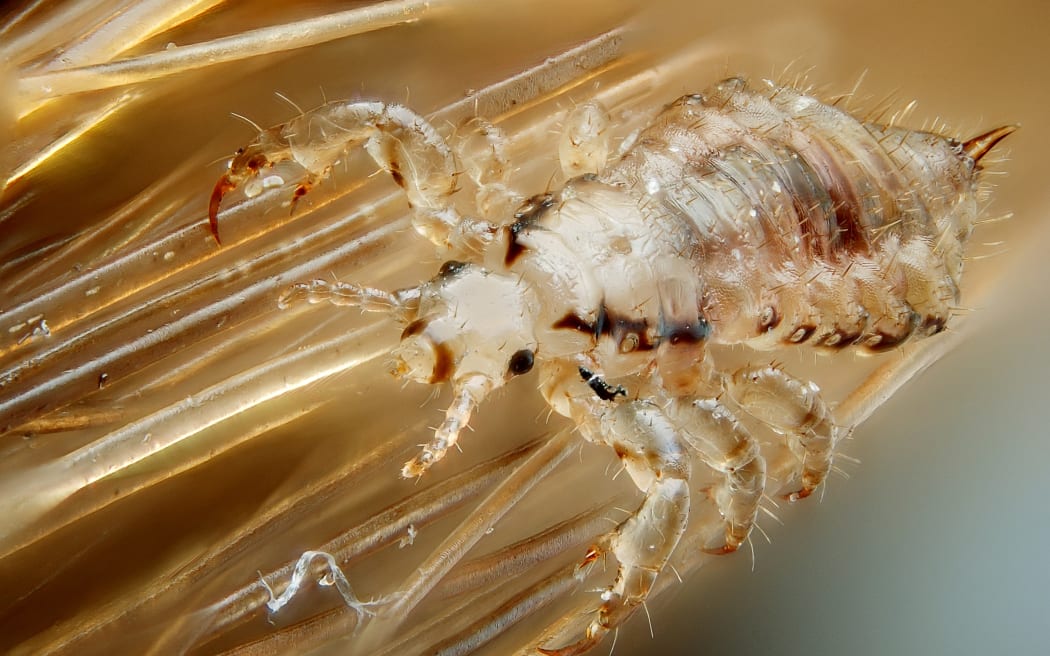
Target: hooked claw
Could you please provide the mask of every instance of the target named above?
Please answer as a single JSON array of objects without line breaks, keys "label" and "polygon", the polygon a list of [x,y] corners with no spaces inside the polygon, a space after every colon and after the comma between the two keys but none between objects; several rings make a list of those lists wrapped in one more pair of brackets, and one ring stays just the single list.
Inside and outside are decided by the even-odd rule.
[{"label": "hooked claw", "polygon": [[210,228],[212,234],[217,244],[221,246],[221,240],[219,234],[217,216],[222,199],[224,195],[236,187],[228,174],[224,174],[219,180],[215,186],[210,199],[208,215]]}]

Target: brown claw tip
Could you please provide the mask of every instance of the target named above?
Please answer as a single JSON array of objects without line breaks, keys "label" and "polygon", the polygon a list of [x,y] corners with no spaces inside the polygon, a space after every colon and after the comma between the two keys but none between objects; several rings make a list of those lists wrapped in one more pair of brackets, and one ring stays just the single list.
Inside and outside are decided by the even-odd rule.
[{"label": "brown claw tip", "polygon": [[966,141],[962,147],[962,152],[977,163],[1003,139],[1017,130],[1019,126],[1015,125],[1007,125],[995,129]]},{"label": "brown claw tip", "polygon": [[221,240],[219,234],[217,217],[223,196],[237,186],[230,179],[229,175],[227,174],[222,176],[216,184],[210,199],[208,214],[210,230],[217,244],[221,246]]},{"label": "brown claw tip", "polygon": [[580,567],[586,566],[594,562],[601,556],[602,552],[600,548],[596,546],[591,546],[588,550],[582,562],[581,561]]},{"label": "brown claw tip", "polygon": [[704,548],[703,552],[707,554],[712,555],[718,556],[731,554],[736,552],[739,548],[731,546],[727,544],[721,547],[711,548]]}]

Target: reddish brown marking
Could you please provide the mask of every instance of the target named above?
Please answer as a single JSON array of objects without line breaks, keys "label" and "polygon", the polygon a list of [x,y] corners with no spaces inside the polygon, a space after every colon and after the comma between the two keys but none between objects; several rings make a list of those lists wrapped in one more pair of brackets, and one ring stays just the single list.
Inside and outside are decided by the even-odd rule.
[{"label": "reddish brown marking", "polygon": [[601,556],[602,552],[600,548],[596,546],[591,546],[586,553],[582,562],[580,563],[579,568],[585,567],[596,561]]},{"label": "reddish brown marking", "polygon": [[897,335],[890,334],[882,331],[876,331],[876,333],[881,339],[877,344],[871,345],[865,345],[868,350],[874,353],[884,352],[895,348],[907,341],[912,334],[915,328],[915,323],[911,322],[901,334]]},{"label": "reddish brown marking", "polygon": [[294,191],[290,206],[290,212],[294,213],[298,202],[302,198],[313,188],[309,182],[304,182],[297,185]]},{"label": "reddish brown marking", "polygon": [[706,340],[710,333],[710,326],[705,320],[701,319],[699,321],[690,323],[681,323],[673,324],[665,328],[665,334],[661,336],[661,340],[666,340],[673,346],[681,344],[695,344],[700,343]]},{"label": "reddish brown marking", "polygon": [[210,230],[217,244],[221,246],[221,240],[219,234],[217,216],[223,198],[229,191],[233,190],[236,186],[231,180],[228,174],[221,177],[217,183],[210,198],[208,215]]},{"label": "reddish brown marking", "polygon": [[705,553],[712,555],[727,555],[736,552],[739,547],[731,546],[727,544],[720,547],[712,548],[704,548],[702,551]]},{"label": "reddish brown marking", "polygon": [[426,319],[417,319],[406,326],[401,335],[401,339],[402,339],[422,333],[428,322]]},{"label": "reddish brown marking", "polygon": [[433,345],[435,357],[435,363],[431,378],[428,383],[434,384],[446,381],[450,378],[454,369],[454,360],[452,352],[446,345],[439,343]]},{"label": "reddish brown marking", "polygon": [[831,203],[831,214],[827,216],[810,216],[809,221],[820,221],[823,232],[814,224],[804,222],[800,225],[803,234],[814,248],[814,252],[830,258],[836,246],[852,253],[866,252],[869,246],[862,222],[862,205],[850,181],[849,175],[834,157],[835,151],[826,143],[821,142],[817,145],[821,160],[815,162],[807,161],[812,170]]},{"label": "reddish brown marking", "polygon": [[947,318],[939,316],[926,316],[923,321],[921,329],[925,334],[930,335],[936,334],[944,331],[947,323]]},{"label": "reddish brown marking", "polygon": [[783,495],[784,499],[792,502],[800,500],[806,498],[811,495],[813,491],[812,489],[803,488],[795,492]]},{"label": "reddish brown marking", "polygon": [[769,323],[764,323],[760,320],[758,327],[758,334],[761,335],[777,328],[780,324],[783,318],[776,306],[768,306],[772,311],[772,316],[768,322]]},{"label": "reddish brown marking", "polygon": [[[806,324],[796,326],[796,329],[789,334],[786,338],[782,340],[783,344],[790,346],[804,343],[811,338],[817,329],[817,325]],[[799,330],[803,330],[803,334],[801,338],[797,340],[791,340],[792,336]]]},{"label": "reddish brown marking", "polygon": [[576,314],[571,312],[552,325],[552,328],[559,329],[568,329],[575,330],[582,333],[596,336],[596,332],[594,327]]},{"label": "reddish brown marking", "polygon": [[400,165],[395,161],[391,161],[389,171],[394,181],[399,187],[404,188],[406,187],[406,181],[400,169]]},{"label": "reddish brown marking", "polygon": [[508,246],[504,261],[505,266],[510,267],[525,251],[526,247],[518,241],[518,237],[540,221],[545,213],[556,204],[556,198],[550,194],[540,194],[525,201],[514,216],[515,222],[507,227],[508,235]]},{"label": "reddish brown marking", "polygon": [[[829,334],[821,341],[816,345],[834,350],[841,350],[854,344],[862,338],[863,334],[859,332],[848,333],[841,329],[837,329]],[[834,336],[839,336],[838,341],[830,344],[828,340]]]}]

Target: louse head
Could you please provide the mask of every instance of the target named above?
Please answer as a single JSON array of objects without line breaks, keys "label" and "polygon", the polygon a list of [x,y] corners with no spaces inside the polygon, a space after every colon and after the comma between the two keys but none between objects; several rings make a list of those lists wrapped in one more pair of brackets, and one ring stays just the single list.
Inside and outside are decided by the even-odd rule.
[{"label": "louse head", "polygon": [[419,305],[415,318],[404,329],[401,342],[395,351],[395,374],[422,383],[450,382],[455,386],[469,380],[482,381],[487,389],[495,389],[514,377],[528,372],[534,364],[536,345],[534,330],[535,303],[532,293],[516,277],[492,273],[479,266],[458,262],[447,262],[436,277],[420,287]]}]

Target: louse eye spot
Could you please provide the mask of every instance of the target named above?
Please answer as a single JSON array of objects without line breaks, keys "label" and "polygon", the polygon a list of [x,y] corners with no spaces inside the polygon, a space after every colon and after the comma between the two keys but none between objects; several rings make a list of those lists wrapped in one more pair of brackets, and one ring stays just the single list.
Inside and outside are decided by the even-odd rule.
[{"label": "louse eye spot", "polygon": [[508,371],[511,375],[516,376],[530,372],[534,365],[534,352],[528,349],[523,349],[514,353],[511,357],[509,362]]}]

